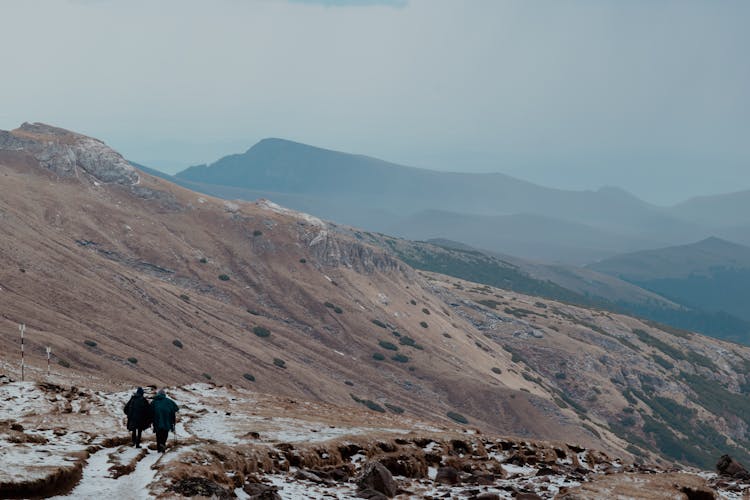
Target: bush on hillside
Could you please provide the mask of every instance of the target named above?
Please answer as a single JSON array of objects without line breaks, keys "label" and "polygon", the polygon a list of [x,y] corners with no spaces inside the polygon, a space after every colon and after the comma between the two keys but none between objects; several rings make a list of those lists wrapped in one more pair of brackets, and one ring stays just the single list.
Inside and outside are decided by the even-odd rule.
[{"label": "bush on hillside", "polygon": [[222,281],[229,281],[230,279],[230,277],[226,274],[222,274],[218,276],[218,279]]},{"label": "bush on hillside", "polygon": [[390,358],[394,361],[401,363],[405,363],[409,362],[410,358],[401,354],[397,354]]},{"label": "bush on hillside", "polygon": [[244,375],[243,373],[243,378],[251,382],[255,382],[256,379],[255,378],[252,374],[246,373]]},{"label": "bush on hillside", "polygon": [[377,319],[374,319],[370,321],[377,326],[384,329],[387,329],[387,325],[381,321]]},{"label": "bush on hillside", "polygon": [[127,361],[132,364],[136,364],[138,363],[138,359],[134,357],[131,357],[127,358]]},{"label": "bush on hillside", "polygon": [[270,330],[264,327],[260,326],[255,326],[253,329],[253,333],[257,336],[263,338],[269,337],[271,333]]},{"label": "bush on hillside", "polygon": [[469,423],[468,419],[462,415],[456,412],[451,411],[447,413],[447,416],[456,422],[465,425]]},{"label": "bush on hillside", "polygon": [[381,340],[380,342],[379,340],[379,345],[383,348],[387,350],[396,351],[398,350],[398,347],[394,344],[390,342]]},{"label": "bush on hillside", "polygon": [[372,358],[377,361],[381,361],[385,360],[385,356],[381,353],[377,352],[372,355]]},{"label": "bush on hillside", "polygon": [[172,344],[177,347],[181,349],[183,348],[183,345],[181,341],[176,339],[174,340],[173,340]]},{"label": "bush on hillside", "polygon": [[428,323],[424,321],[422,321],[421,323],[420,321],[420,326],[421,326],[426,329],[427,327],[428,329]]},{"label": "bush on hillside", "polygon": [[86,346],[91,347],[97,347],[97,343],[95,341],[89,340],[85,340],[84,343]]},{"label": "bush on hillside", "polygon": [[274,358],[273,360],[273,364],[278,367],[286,369],[286,365],[285,361],[279,358]]},{"label": "bush on hillside", "polygon": [[398,406],[387,403],[384,403],[385,407],[389,409],[391,411],[396,414],[401,414],[406,413],[404,409]]}]

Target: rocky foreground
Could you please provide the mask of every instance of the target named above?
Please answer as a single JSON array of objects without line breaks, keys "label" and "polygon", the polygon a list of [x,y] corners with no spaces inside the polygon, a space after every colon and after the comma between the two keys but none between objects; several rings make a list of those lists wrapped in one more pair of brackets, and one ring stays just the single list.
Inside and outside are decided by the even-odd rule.
[{"label": "rocky foreground", "polygon": [[399,416],[253,393],[242,389],[200,383],[173,389],[168,393],[181,407],[178,426],[165,454],[155,453],[152,434],[147,431],[144,449],[131,448],[121,411],[130,391],[91,390],[48,383],[18,382],[0,375],[0,497],[111,498],[169,498],[194,497],[261,499],[296,498],[570,498],[744,498],[750,491],[747,472],[734,462],[723,459],[724,476],[705,472],[660,469],[641,464],[631,464],[570,443],[541,442],[483,435],[474,429],[430,424]]}]

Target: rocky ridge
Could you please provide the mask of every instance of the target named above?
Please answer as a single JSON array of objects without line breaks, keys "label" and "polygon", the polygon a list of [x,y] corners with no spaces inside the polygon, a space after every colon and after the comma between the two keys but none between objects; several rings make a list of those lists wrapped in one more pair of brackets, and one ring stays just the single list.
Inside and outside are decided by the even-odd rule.
[{"label": "rocky ridge", "polygon": [[76,177],[87,174],[100,182],[132,186],[138,184],[139,176],[136,170],[118,153],[99,140],[41,123],[23,123],[19,128],[12,131],[0,131],[0,150],[20,152],[31,155],[45,168],[62,177]]}]

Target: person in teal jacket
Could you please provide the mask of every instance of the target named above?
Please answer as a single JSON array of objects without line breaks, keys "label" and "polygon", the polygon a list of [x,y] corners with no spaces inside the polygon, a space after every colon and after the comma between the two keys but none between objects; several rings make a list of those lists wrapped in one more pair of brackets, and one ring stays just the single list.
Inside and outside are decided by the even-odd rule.
[{"label": "person in teal jacket", "polygon": [[163,453],[165,450],[168,434],[170,430],[174,433],[176,420],[176,413],[180,410],[175,402],[167,397],[164,389],[160,389],[151,404],[153,428],[156,435],[157,443],[157,451]]}]

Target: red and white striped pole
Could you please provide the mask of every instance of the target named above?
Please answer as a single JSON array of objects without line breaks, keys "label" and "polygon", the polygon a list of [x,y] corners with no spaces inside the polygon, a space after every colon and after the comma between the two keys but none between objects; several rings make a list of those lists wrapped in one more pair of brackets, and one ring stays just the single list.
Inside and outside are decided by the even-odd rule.
[{"label": "red and white striped pole", "polygon": [[46,347],[47,359],[47,376],[49,379],[50,373],[50,363],[51,351],[51,347],[47,346],[49,347]]},{"label": "red and white striped pole", "polygon": [[25,324],[19,324],[19,328],[21,335],[21,378],[22,382],[24,381],[25,371],[24,347],[24,333],[26,328]]}]

